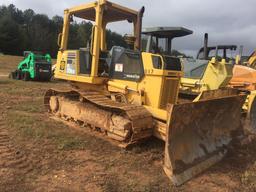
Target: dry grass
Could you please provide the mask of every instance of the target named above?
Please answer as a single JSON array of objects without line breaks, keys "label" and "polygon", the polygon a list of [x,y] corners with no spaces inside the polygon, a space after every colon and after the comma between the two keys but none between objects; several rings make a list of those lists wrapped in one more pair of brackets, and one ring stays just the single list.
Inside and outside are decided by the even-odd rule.
[{"label": "dry grass", "polygon": [[0,55],[0,70],[1,74],[9,74],[10,71],[15,70],[19,62],[22,61],[23,57],[17,56]]}]

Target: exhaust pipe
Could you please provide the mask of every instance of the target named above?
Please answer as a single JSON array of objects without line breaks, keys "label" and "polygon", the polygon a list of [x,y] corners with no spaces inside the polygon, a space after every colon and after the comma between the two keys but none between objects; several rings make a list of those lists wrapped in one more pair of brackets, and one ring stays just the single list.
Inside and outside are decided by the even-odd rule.
[{"label": "exhaust pipe", "polygon": [[141,39],[142,23],[142,18],[143,16],[145,11],[145,7],[143,6],[139,11],[138,13],[136,25],[136,32],[135,37],[136,35],[135,46],[135,50],[141,50]]},{"label": "exhaust pipe", "polygon": [[240,45],[239,49],[239,53],[236,57],[235,65],[236,64],[237,64],[241,65],[242,63],[241,64],[241,60],[243,53],[243,47],[244,49],[243,45]]},{"label": "exhaust pipe", "polygon": [[244,46],[242,44],[239,49],[239,54],[241,58],[243,54],[243,52]]},{"label": "exhaust pipe", "polygon": [[208,33],[205,33],[204,38],[204,59],[207,60],[208,58]]}]

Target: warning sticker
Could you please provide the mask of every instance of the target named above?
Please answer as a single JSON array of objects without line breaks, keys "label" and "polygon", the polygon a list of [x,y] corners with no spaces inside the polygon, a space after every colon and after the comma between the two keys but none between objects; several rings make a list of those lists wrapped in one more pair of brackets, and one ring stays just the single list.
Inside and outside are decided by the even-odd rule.
[{"label": "warning sticker", "polygon": [[123,64],[116,63],[115,66],[115,71],[118,72],[123,72]]},{"label": "warning sticker", "polygon": [[65,61],[61,61],[60,66],[60,70],[62,70],[62,72],[65,68]]},{"label": "warning sticker", "polygon": [[76,68],[75,64],[75,60],[71,60],[69,59],[67,60],[66,73],[68,74],[75,75],[76,73],[76,71],[75,66]]}]

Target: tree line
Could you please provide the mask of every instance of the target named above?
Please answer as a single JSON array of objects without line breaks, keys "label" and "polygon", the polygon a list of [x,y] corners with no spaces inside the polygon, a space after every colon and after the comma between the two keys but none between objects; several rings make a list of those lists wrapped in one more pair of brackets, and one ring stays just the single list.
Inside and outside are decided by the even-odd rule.
[{"label": "tree line", "polygon": [[[57,42],[58,34],[62,31],[63,21],[63,17],[57,15],[51,18],[44,14],[39,14],[35,13],[32,9],[28,9],[23,11],[17,8],[12,4],[6,6],[0,6],[0,52],[5,54],[18,55],[22,55],[24,51],[40,51],[51,54],[52,57],[56,57],[58,49]],[[69,41],[69,49],[73,49],[81,47],[86,47],[87,42],[89,41],[93,23],[89,22],[83,21],[81,22],[72,22],[70,26]],[[126,46],[125,42],[123,38],[120,34],[107,30],[106,37],[107,35],[107,43],[110,49],[114,45]]]}]

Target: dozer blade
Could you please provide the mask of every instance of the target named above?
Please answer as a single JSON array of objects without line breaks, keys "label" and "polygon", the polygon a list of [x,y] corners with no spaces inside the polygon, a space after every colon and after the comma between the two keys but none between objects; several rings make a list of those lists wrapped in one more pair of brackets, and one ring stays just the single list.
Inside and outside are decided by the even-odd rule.
[{"label": "dozer blade", "polygon": [[234,95],[230,96],[208,99],[204,99],[197,102],[172,105],[168,105],[167,135],[165,149],[164,171],[174,184],[175,185],[180,185],[187,181],[193,177],[222,159],[227,151],[227,146],[232,139],[231,135],[233,131],[237,130],[241,125],[240,119],[241,115],[241,109],[246,97],[245,95]]}]

